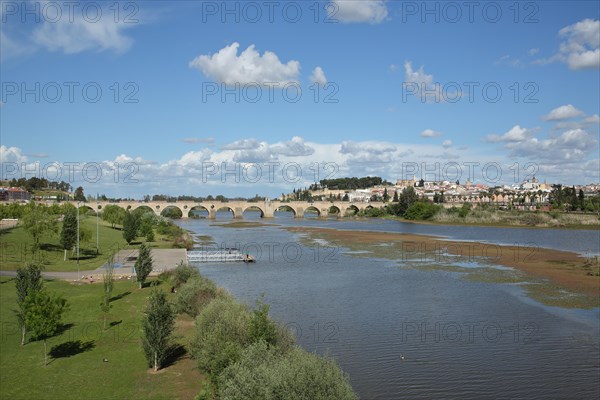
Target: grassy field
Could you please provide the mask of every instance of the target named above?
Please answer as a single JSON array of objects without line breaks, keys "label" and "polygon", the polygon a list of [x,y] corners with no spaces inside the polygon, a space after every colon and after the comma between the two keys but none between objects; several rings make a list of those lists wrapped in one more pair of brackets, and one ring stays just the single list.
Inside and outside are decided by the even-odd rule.
[{"label": "grassy field", "polygon": [[[138,247],[139,243],[135,241],[129,246],[123,238],[122,231],[117,228],[113,228],[106,222],[99,220],[99,240],[100,254],[96,255],[96,218],[92,216],[85,216],[81,218],[80,225],[82,229],[86,229],[92,233],[89,242],[80,242],[80,270],[91,270],[97,268],[106,262],[107,257],[118,250]],[[32,249],[32,238],[22,227],[18,226],[0,231],[0,238],[1,242],[0,249],[1,270],[14,270],[33,260]],[[42,262],[46,271],[77,271],[77,261],[76,252],[67,252],[67,260],[64,262],[64,252],[59,243],[60,235],[60,226],[59,233],[46,236],[41,239],[41,248],[35,256],[35,260]],[[151,242],[150,246],[154,248],[170,248],[173,240],[168,240],[163,236],[155,234],[155,242]]]},{"label": "grassy field", "polygon": [[[16,306],[14,280],[3,276],[0,280],[0,316],[2,322],[0,344],[0,398],[6,399],[190,399],[200,392],[204,379],[192,361],[184,354],[167,367],[156,373],[149,370],[140,344],[141,318],[150,288],[138,289],[133,281],[115,281],[114,295],[107,325],[107,330],[103,330],[103,317],[99,306],[103,284],[73,284],[61,281],[48,281],[44,283],[47,289],[61,293],[68,301],[70,308],[64,317],[65,329],[62,333],[48,340],[48,349],[51,353],[48,366],[43,365],[43,342],[29,342],[20,347],[20,334],[13,310]],[[176,342],[186,344],[194,331],[191,318],[179,316],[177,320]]]}]

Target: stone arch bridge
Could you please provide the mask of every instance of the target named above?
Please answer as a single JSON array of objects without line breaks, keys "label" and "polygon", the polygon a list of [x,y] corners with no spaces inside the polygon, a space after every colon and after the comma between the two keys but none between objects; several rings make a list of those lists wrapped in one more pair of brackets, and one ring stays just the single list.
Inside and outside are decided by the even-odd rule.
[{"label": "stone arch bridge", "polygon": [[[188,218],[193,210],[207,210],[209,219],[215,219],[218,211],[230,211],[235,219],[242,219],[245,211],[259,211],[262,218],[273,218],[276,211],[291,211],[296,218],[303,218],[306,212],[317,213],[319,217],[326,217],[330,215],[336,215],[341,218],[349,212],[355,213],[371,208],[381,208],[385,204],[381,202],[355,202],[333,201],[317,201],[313,202],[299,201],[284,202],[278,201],[265,201],[259,202],[237,201],[220,202],[216,201],[205,201],[201,202],[185,201],[170,202],[162,201],[152,201],[148,202],[132,201],[111,202],[103,201],[95,202],[78,203],[85,206],[95,211],[100,211],[108,205],[114,205],[130,211],[143,207],[152,210],[155,214],[160,215],[168,208],[176,208],[180,210],[183,218]],[[76,207],[78,202],[70,201]],[[330,214],[330,210],[335,211]]]}]

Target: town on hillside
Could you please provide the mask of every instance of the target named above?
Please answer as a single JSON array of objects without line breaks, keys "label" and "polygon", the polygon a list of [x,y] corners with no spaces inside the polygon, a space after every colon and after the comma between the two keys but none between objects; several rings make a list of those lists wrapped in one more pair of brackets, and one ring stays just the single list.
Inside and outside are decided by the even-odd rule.
[{"label": "town on hillside", "polygon": [[585,185],[574,185],[550,184],[545,181],[541,182],[534,176],[518,184],[490,186],[480,183],[473,183],[468,180],[464,183],[447,181],[428,181],[414,177],[410,179],[398,179],[394,184],[377,177],[355,178],[344,178],[328,180],[322,180],[319,184],[315,184],[306,189],[294,189],[292,193],[280,195],[280,201],[305,200],[317,201],[330,200],[337,200],[353,202],[396,201],[404,189],[412,187],[418,196],[431,202],[449,207],[464,203],[469,203],[474,206],[491,203],[503,207],[512,207],[525,210],[550,209],[560,192],[566,192],[565,197],[574,194],[578,196],[579,200],[592,198],[600,195],[600,183],[593,183]]}]

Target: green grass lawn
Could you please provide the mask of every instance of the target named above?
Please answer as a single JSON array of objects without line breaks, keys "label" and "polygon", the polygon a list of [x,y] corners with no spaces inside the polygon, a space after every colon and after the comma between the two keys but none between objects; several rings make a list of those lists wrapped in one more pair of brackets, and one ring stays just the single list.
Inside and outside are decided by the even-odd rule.
[{"label": "green grass lawn", "polygon": [[[106,262],[109,255],[123,249],[138,247],[139,242],[134,242],[128,246],[119,228],[112,228],[110,224],[100,220],[98,225],[100,254],[96,255],[96,218],[92,216],[83,216],[80,221],[80,225],[92,233],[89,242],[80,242],[80,270],[91,270],[97,268]],[[0,230],[0,270],[14,270],[33,260],[32,247],[33,242],[31,237],[22,227],[18,226],[10,229]],[[67,260],[64,262],[64,251],[60,245],[60,226],[57,234],[47,235],[41,239],[41,249],[37,253],[34,259],[42,262],[46,271],[77,271],[77,261],[76,252],[67,252]],[[155,234],[156,241],[150,243],[152,248],[170,248],[172,241],[159,234]]]},{"label": "green grass lawn", "polygon": [[[1,321],[0,354],[0,399],[191,399],[201,390],[204,379],[187,355],[183,355],[169,366],[155,373],[148,369],[140,342],[142,312],[151,288],[138,289],[133,281],[115,281],[114,295],[108,321],[114,324],[103,331],[103,315],[99,306],[103,284],[73,284],[61,281],[45,281],[44,285],[48,289],[62,294],[68,301],[70,308],[62,318],[67,327],[62,333],[48,340],[48,351],[54,348],[53,357],[49,357],[49,365],[44,366],[43,343],[35,341],[20,347],[20,334],[13,310],[16,306],[14,280],[4,277],[0,279],[0,313]],[[176,341],[184,345],[193,330],[193,321],[179,316],[177,322]]]}]

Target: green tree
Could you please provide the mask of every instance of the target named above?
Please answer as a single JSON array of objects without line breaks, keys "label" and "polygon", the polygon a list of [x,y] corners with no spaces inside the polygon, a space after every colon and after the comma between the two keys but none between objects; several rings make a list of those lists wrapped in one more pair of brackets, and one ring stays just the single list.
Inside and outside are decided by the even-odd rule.
[{"label": "green tree", "polygon": [[15,283],[17,295],[17,305],[18,309],[16,311],[17,316],[21,330],[22,335],[21,340],[21,345],[25,345],[25,339],[27,331],[27,327],[25,321],[25,311],[24,304],[25,300],[29,294],[42,290],[43,284],[41,273],[41,269],[38,265],[30,264],[23,268],[18,268],[15,279]]},{"label": "green tree", "polygon": [[110,301],[111,301],[114,283],[113,272],[114,267],[112,255],[108,260],[106,266],[105,272],[103,274],[103,293],[100,304],[101,310],[104,314],[103,323],[103,329],[106,329],[106,323],[107,315],[111,308]]},{"label": "green tree", "polygon": [[399,216],[403,216],[407,209],[418,200],[418,196],[412,186],[403,189],[400,195],[397,203],[393,203],[390,205],[388,207],[389,212],[395,215]]},{"label": "green tree", "polygon": [[584,210],[585,206],[585,196],[583,191],[580,187],[578,194],[578,200],[579,206],[581,210]]},{"label": "green tree", "polygon": [[92,237],[92,230],[89,228],[80,226],[79,233],[79,238],[81,244],[81,242],[85,242],[87,243],[91,241]]},{"label": "green tree", "polygon": [[153,261],[151,255],[151,251],[149,247],[144,244],[141,244],[139,249],[138,256],[135,263],[134,267],[135,269],[137,282],[139,282],[139,287],[142,288],[145,281],[148,276],[152,271],[153,267]]},{"label": "green tree", "polygon": [[74,194],[74,200],[77,201],[85,202],[86,200],[86,198],[84,194],[84,191],[83,187],[80,186],[76,188]]},{"label": "green tree", "polygon": [[136,237],[138,228],[137,224],[137,220],[133,214],[127,211],[123,222],[123,236],[129,245]]},{"label": "green tree", "polygon": [[62,317],[63,313],[67,308],[67,303],[65,299],[57,295],[48,293],[45,289],[28,294],[24,302],[25,319],[25,323],[35,339],[39,340],[43,340],[44,348],[44,365],[47,365],[47,346],[46,339],[56,334],[62,323]]},{"label": "green tree", "polygon": [[393,202],[398,202],[399,200],[398,193],[395,189],[394,191]]},{"label": "green tree", "polygon": [[389,201],[390,196],[389,196],[387,188],[384,189],[383,197],[383,201],[385,202]]},{"label": "green tree", "polygon": [[264,303],[261,295],[261,299],[258,299],[256,303],[256,307],[253,311],[251,316],[249,334],[252,342],[265,341],[267,344],[272,345],[276,344],[277,337],[276,326],[268,317],[269,308],[269,304]]},{"label": "green tree", "polygon": [[147,242],[151,242],[155,241],[155,238],[154,231],[151,226],[150,228],[146,233],[145,238]]},{"label": "green tree", "polygon": [[124,220],[125,214],[126,213],[124,209],[116,205],[107,205],[102,212],[102,219],[105,221],[110,223],[113,229],[117,225],[122,225]]},{"label": "green tree", "polygon": [[39,243],[41,238],[46,235],[58,232],[58,227],[56,219],[54,216],[49,214],[46,207],[34,204],[32,204],[27,207],[22,219],[21,222],[24,228],[30,235],[33,241],[33,252],[37,251],[40,247]]},{"label": "green tree", "polygon": [[156,288],[151,291],[149,300],[142,323],[143,335],[142,339],[144,351],[149,365],[156,371],[161,368],[168,355],[170,347],[170,337],[174,329],[174,314],[163,290]]},{"label": "green tree", "polygon": [[[138,225],[138,235],[145,237],[148,242],[154,241],[154,235],[153,226],[156,222],[156,218],[153,212],[146,212],[138,215],[139,222]],[[135,211],[140,210],[139,208]]]},{"label": "green tree", "polygon": [[60,243],[64,250],[64,261],[66,261],[67,254],[67,250],[72,250],[76,243],[77,239],[77,219],[76,214],[74,209],[70,208],[66,210],[64,215],[62,227],[60,235]]},{"label": "green tree", "polygon": [[404,218],[410,220],[427,220],[433,217],[440,208],[441,207],[426,201],[421,200],[414,203],[408,208],[404,214]]}]

